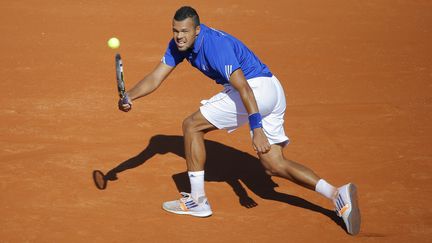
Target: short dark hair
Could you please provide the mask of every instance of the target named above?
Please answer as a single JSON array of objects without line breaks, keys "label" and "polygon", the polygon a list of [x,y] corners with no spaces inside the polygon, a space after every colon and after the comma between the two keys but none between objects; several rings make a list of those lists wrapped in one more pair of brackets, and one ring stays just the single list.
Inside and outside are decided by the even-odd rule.
[{"label": "short dark hair", "polygon": [[195,27],[200,25],[200,20],[197,12],[196,11],[196,10],[189,6],[183,6],[177,10],[174,16],[174,20],[178,21],[182,21],[188,18],[192,18],[193,21],[195,25]]}]

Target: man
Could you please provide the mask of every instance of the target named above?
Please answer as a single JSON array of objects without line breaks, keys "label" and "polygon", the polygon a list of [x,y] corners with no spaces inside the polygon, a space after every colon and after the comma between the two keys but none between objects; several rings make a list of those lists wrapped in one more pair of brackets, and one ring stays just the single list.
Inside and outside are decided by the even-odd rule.
[{"label": "man", "polygon": [[126,112],[131,109],[133,101],[156,90],[172,71],[185,59],[204,74],[224,86],[224,90],[208,100],[203,101],[200,109],[185,119],[183,125],[184,145],[188,172],[191,185],[191,193],[181,193],[183,197],[178,200],[163,203],[163,209],[176,214],[185,214],[200,217],[206,217],[211,215],[212,211],[204,190],[204,165],[206,158],[206,154],[204,146],[204,136],[207,132],[219,129],[234,130],[249,121],[253,146],[257,153],[262,164],[269,175],[285,178],[305,187],[316,191],[334,202],[338,215],[342,217],[350,234],[358,234],[360,227],[360,215],[357,203],[356,187],[351,183],[338,188],[331,185],[304,166],[285,158],[282,151],[284,146],[289,142],[283,127],[286,104],[283,89],[279,81],[263,63],[240,41],[227,33],[210,28],[200,22],[198,14],[193,8],[186,6],[177,10],[173,19],[173,38],[170,42],[161,62],[157,67],[127,92],[127,102],[119,101],[119,109]]}]

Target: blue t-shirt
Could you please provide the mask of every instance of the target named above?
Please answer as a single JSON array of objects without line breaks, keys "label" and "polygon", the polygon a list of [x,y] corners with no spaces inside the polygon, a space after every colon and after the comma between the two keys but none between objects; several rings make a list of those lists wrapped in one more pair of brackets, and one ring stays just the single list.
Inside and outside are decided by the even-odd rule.
[{"label": "blue t-shirt", "polygon": [[193,49],[186,51],[179,51],[173,39],[169,43],[168,47],[162,60],[163,63],[173,67],[179,64],[185,59],[204,74],[215,81],[219,84],[224,84],[229,83],[229,78],[234,71],[240,68],[243,72],[246,79],[261,77],[271,77],[272,75],[268,67],[259,60],[257,56],[240,41],[234,37],[222,31],[210,28],[201,23],[201,29],[199,34],[195,41]]}]

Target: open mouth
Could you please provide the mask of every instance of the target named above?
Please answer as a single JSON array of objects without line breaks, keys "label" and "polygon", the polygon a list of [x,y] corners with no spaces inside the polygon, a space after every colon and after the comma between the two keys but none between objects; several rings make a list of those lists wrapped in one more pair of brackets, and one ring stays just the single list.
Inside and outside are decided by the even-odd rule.
[{"label": "open mouth", "polygon": [[182,40],[181,41],[177,41],[176,43],[179,48],[182,48],[186,46],[186,42]]}]

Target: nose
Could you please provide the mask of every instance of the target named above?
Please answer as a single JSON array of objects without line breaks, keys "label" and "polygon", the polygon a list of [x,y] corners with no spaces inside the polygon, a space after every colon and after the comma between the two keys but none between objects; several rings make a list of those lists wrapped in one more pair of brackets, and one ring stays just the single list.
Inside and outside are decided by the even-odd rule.
[{"label": "nose", "polygon": [[184,33],[183,32],[179,32],[177,36],[177,38],[181,39],[182,38],[184,37]]}]

